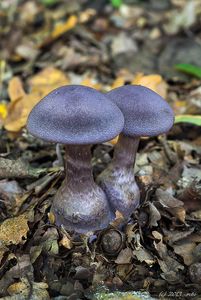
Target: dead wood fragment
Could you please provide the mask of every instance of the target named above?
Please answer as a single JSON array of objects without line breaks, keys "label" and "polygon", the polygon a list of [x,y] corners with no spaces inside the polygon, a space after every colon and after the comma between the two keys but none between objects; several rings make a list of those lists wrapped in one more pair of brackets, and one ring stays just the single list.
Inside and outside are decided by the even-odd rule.
[{"label": "dead wood fragment", "polygon": [[7,159],[3,158],[0,158],[0,179],[13,178],[36,178],[43,173],[46,172],[46,169],[34,168],[30,167],[30,165],[29,165],[20,159],[14,161],[14,160]]}]

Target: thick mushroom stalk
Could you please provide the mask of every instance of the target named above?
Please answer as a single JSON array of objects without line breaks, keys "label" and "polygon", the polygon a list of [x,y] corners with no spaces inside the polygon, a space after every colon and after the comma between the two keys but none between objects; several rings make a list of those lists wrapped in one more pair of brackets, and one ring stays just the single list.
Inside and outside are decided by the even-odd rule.
[{"label": "thick mushroom stalk", "polygon": [[66,145],[66,177],[64,182],[56,194],[53,204],[52,210],[55,215],[55,224],[64,226],[66,230],[76,231],[82,233],[107,227],[111,219],[108,202],[104,193],[95,183],[93,179],[91,167],[91,154],[89,145],[101,143],[109,140],[115,137],[122,131],[124,124],[124,118],[119,108],[103,94],[89,87],[76,85],[67,85],[59,88],[53,91],[42,99],[33,109],[28,118],[27,127],[30,133],[37,137],[51,142],[60,143]]},{"label": "thick mushroom stalk", "polygon": [[112,90],[106,94],[110,100],[116,104],[123,113],[125,122],[121,137],[115,148],[114,159],[109,168],[100,176],[101,186],[106,193],[110,203],[114,210],[119,210],[126,217],[132,214],[133,210],[138,206],[140,196],[138,188],[134,178],[133,169],[139,138],[135,137],[146,136],[155,136],[168,131],[173,126],[174,120],[174,114],[171,108],[165,100],[153,91],[143,86],[127,85]]},{"label": "thick mushroom stalk", "polygon": [[103,189],[106,193],[113,211],[114,212],[117,210],[123,214],[125,218],[129,217],[134,210],[138,207],[140,199],[140,192],[137,184],[135,180],[134,171],[135,160],[138,147],[139,143],[139,137],[129,137],[123,134],[120,134],[119,139],[115,147],[113,159],[109,166],[100,174],[98,178],[98,182]]},{"label": "thick mushroom stalk", "polygon": [[55,216],[57,225],[62,225],[61,224],[70,230],[74,230],[80,233],[105,228],[112,218],[107,200],[105,194],[98,185],[94,182],[91,164],[91,156],[90,145],[66,145],[66,164],[65,168],[66,176],[62,185],[56,194],[53,201],[52,210]]}]

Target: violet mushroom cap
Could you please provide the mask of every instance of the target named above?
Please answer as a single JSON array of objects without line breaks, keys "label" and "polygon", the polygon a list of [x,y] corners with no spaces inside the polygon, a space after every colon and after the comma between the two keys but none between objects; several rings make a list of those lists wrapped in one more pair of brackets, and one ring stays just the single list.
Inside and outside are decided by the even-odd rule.
[{"label": "violet mushroom cap", "polygon": [[126,135],[131,137],[136,136],[156,136],[160,134],[164,133],[170,130],[174,123],[174,112],[166,101],[158,94],[152,90],[146,87],[138,85],[126,85],[112,90],[106,94],[108,98],[114,102],[118,106],[122,112],[124,116],[125,121],[124,126],[122,133]]},{"label": "violet mushroom cap", "polygon": [[92,173],[90,145],[107,141],[118,135],[122,130],[124,123],[124,119],[122,114],[118,107],[103,94],[90,87],[75,85],[70,85],[61,87],[53,91],[41,100],[33,109],[28,117],[27,128],[30,133],[39,138],[52,142],[61,143],[66,145],[66,176],[64,182],[57,192],[53,200],[52,211],[55,216],[57,225],[63,225],[67,230],[71,230],[82,233],[89,231],[105,228],[113,218],[107,199],[105,194],[99,186],[95,184]]},{"label": "violet mushroom cap", "polygon": [[123,115],[117,106],[113,102],[109,101],[105,95],[89,87],[78,85],[68,85],[55,89],[41,100],[32,110],[28,118],[27,127],[28,131],[33,135],[39,138],[52,142],[77,145],[88,144],[94,144],[107,141],[118,135],[121,131],[123,127],[124,121]]},{"label": "violet mushroom cap", "polygon": [[143,86],[135,85],[126,85],[112,90],[106,94],[108,98],[114,102],[119,107],[123,114],[125,122],[123,130],[116,145],[115,146],[113,159],[109,166],[99,175],[98,180],[99,184],[105,192],[114,211],[120,211],[126,218],[130,216],[135,209],[139,206],[140,196],[140,192],[138,186],[135,181],[134,172],[135,157],[138,147],[140,136],[155,136],[166,132],[173,126],[174,120],[174,114],[171,108],[165,100],[159,95],[150,89]]}]

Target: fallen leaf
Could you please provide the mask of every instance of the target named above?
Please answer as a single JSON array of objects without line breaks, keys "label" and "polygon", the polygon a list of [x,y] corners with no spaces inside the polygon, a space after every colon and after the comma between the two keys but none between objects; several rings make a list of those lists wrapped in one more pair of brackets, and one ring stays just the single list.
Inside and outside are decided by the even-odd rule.
[{"label": "fallen leaf", "polygon": [[168,277],[171,274],[174,278],[175,281],[177,278],[177,272],[184,269],[184,266],[182,265],[176,260],[170,256],[166,245],[163,243],[163,239],[162,235],[158,232],[157,231],[153,231],[152,234],[154,236],[155,240],[154,242],[154,246],[157,251],[160,258],[159,259],[157,258],[159,264],[162,271],[163,271],[164,275]]},{"label": "fallen leaf", "polygon": [[115,261],[116,264],[128,264],[130,263],[133,256],[132,250],[129,248],[124,248],[126,249],[122,249],[119,254],[116,260]]},{"label": "fallen leaf", "polygon": [[155,206],[153,203],[149,202],[149,225],[150,227],[157,226],[158,226],[158,223],[157,223],[161,218],[160,212],[159,211]]},{"label": "fallen leaf", "polygon": [[175,117],[175,124],[180,123],[189,123],[194,125],[201,126],[201,116],[199,115],[178,115],[176,116]]},{"label": "fallen leaf", "polygon": [[67,249],[71,249],[73,246],[72,242],[68,236],[67,235],[63,235],[62,239],[59,241],[59,245],[65,247]]},{"label": "fallen leaf", "polygon": [[111,87],[111,89],[113,89],[123,86],[125,83],[125,78],[123,77],[119,77],[115,79]]},{"label": "fallen leaf", "polygon": [[11,298],[11,299],[22,300],[28,299],[37,300],[49,300],[50,298],[48,292],[47,293],[48,286],[46,283],[42,282],[31,282],[31,284],[27,278],[22,278],[20,282],[17,282],[9,286],[7,290],[8,292],[11,296],[15,296],[15,298]]},{"label": "fallen leaf", "polygon": [[14,77],[9,81],[8,88],[8,94],[10,98],[11,102],[14,102],[18,100],[24,96],[26,95],[26,94],[23,88],[23,84],[20,78],[18,77]]},{"label": "fallen leaf", "polygon": [[137,73],[132,82],[132,84],[137,85],[141,85],[149,88],[154,91],[160,95],[164,98],[166,98],[167,94],[167,85],[163,78],[160,75],[156,74],[144,75],[141,73]]},{"label": "fallen leaf", "polygon": [[48,93],[52,90],[57,88],[63,85],[66,85],[70,83],[68,78],[63,72],[56,68],[51,67],[47,67],[40,72],[34,76],[29,80],[29,84],[31,89],[32,94],[34,92],[39,92],[43,94],[47,94]]},{"label": "fallen leaf", "polygon": [[95,89],[100,90],[102,86],[101,85],[101,84],[96,81],[96,80],[91,77],[85,77],[81,83],[81,85],[87,86]]},{"label": "fallen leaf", "polygon": [[15,244],[16,245],[20,243],[24,242],[23,238],[25,239],[27,235],[27,233],[29,229],[27,222],[28,222],[28,218],[27,215],[24,214],[17,217],[10,218],[5,220],[0,226],[0,238],[1,242],[5,245]]},{"label": "fallen leaf", "polygon": [[1,119],[4,120],[7,116],[7,112],[8,114],[7,109],[7,104],[5,103],[0,103],[0,121]]},{"label": "fallen leaf", "polygon": [[[38,74],[33,77],[29,82],[31,89],[31,93],[27,94],[23,93],[19,80],[16,79],[11,82],[9,91],[10,97],[12,101],[8,106],[8,114],[4,122],[4,126],[6,130],[13,132],[19,132],[26,124],[28,116],[34,106],[45,96],[50,92],[55,89],[63,85],[70,84],[68,79],[63,72],[55,68],[46,68]],[[17,91],[14,91],[16,87]]]},{"label": "fallen leaf", "polygon": [[138,261],[143,262],[143,261],[147,263],[148,265],[152,266],[155,262],[155,260],[151,254],[144,248],[139,248],[141,249],[135,250],[134,249],[133,254],[137,257]]},{"label": "fallen leaf", "polygon": [[55,39],[59,37],[68,31],[75,27],[78,21],[78,18],[74,15],[73,15],[69,17],[66,22],[57,24],[56,25],[51,34],[51,36],[54,40]]},{"label": "fallen leaf", "polygon": [[183,258],[185,265],[189,266],[190,265],[194,262],[194,258],[193,251],[195,249],[196,245],[196,243],[185,241],[181,241],[172,246],[176,254],[180,255]]},{"label": "fallen leaf", "polygon": [[172,215],[182,222],[186,221],[185,220],[186,213],[184,207],[184,203],[181,201],[172,196],[171,194],[161,189],[157,189],[156,192],[156,197],[162,207]]}]

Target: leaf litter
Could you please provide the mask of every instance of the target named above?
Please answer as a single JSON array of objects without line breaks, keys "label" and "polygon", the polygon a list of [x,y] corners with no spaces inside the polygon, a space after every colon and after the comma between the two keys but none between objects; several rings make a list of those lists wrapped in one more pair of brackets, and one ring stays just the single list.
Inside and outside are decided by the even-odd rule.
[{"label": "leaf litter", "polygon": [[[184,77],[167,79],[158,74],[157,55],[163,58],[164,53],[161,45],[164,41],[159,24],[165,17],[164,34],[167,41],[173,32],[180,38],[183,29],[190,28],[197,35],[196,23],[200,14],[198,3],[190,4],[183,0],[181,5],[171,0],[171,7],[162,9],[158,14],[155,9],[147,10],[147,4],[135,5],[124,3],[117,9],[111,9],[110,3],[102,7],[84,5],[79,1],[68,5],[63,1],[47,6],[41,1],[28,1],[24,4],[14,1],[18,9],[11,11],[7,0],[1,2],[4,25],[0,32],[2,42],[0,116],[0,281],[0,298],[5,299],[107,299],[143,299],[143,294],[136,294],[128,291],[145,290],[157,298],[167,292],[182,292],[180,300],[194,291],[197,299],[200,295],[201,245],[201,192],[200,188],[201,172],[200,168],[201,146],[199,121],[200,115],[200,80],[188,77],[188,83]],[[104,92],[128,83],[145,85],[167,99],[177,113],[176,124],[167,137],[141,139],[136,165],[136,176],[141,188],[141,205],[126,223],[117,211],[115,220],[109,229],[84,236],[73,234],[55,226],[50,210],[52,200],[63,179],[63,166],[57,155],[63,156],[63,147],[56,151],[55,146],[35,139],[27,133],[25,126],[28,115],[35,104],[45,95],[59,86],[67,84],[81,84],[93,87]],[[114,141],[101,145],[96,145],[93,150],[93,164],[95,177],[102,171],[112,158]],[[132,72],[130,54],[141,52],[142,61],[135,59],[140,65]],[[153,49],[153,39],[155,43],[153,60],[147,59],[147,49]],[[188,23],[183,23],[189,4],[192,13],[188,18]],[[115,289],[129,292],[123,294],[119,292],[115,294]],[[177,10],[182,12],[181,18],[177,18]],[[129,56],[124,46],[129,45]],[[18,15],[19,25],[15,20]],[[121,41],[121,48],[116,48]]]}]

